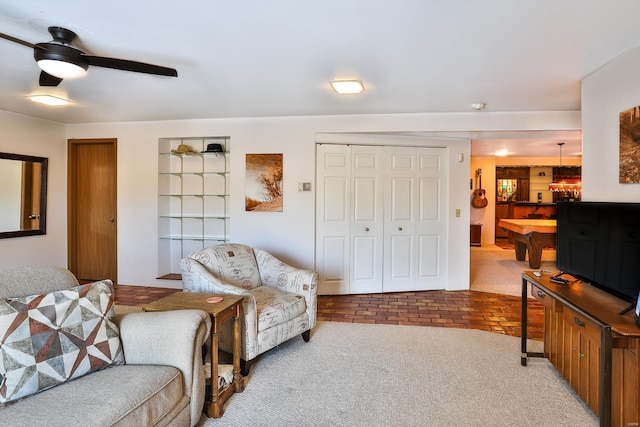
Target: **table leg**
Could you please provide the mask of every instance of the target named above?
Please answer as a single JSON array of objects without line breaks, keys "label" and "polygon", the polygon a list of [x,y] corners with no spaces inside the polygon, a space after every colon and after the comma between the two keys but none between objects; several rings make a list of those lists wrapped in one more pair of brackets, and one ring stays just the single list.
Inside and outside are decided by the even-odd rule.
[{"label": "table leg", "polygon": [[545,357],[543,352],[530,352],[527,350],[528,324],[527,314],[528,310],[528,281],[523,275],[521,285],[522,285],[521,302],[521,366],[527,366],[527,357]]},{"label": "table leg", "polygon": [[526,257],[527,248],[527,244],[526,243],[519,240],[514,239],[514,243],[515,249],[516,259],[519,261],[524,261]]},{"label": "table leg", "polygon": [[527,249],[529,253],[529,264],[530,268],[535,269],[539,269],[541,265],[542,246],[530,243]]},{"label": "table leg", "polygon": [[240,367],[240,355],[241,333],[241,327],[240,323],[242,316],[242,301],[236,305],[236,314],[234,318],[234,338],[233,361],[233,372],[235,391],[239,393],[244,391],[244,382]]},{"label": "table leg", "polygon": [[223,405],[219,401],[218,374],[218,361],[219,347],[218,326],[215,316],[211,316],[212,323],[211,330],[211,379],[210,392],[206,404],[206,408],[207,416],[214,418],[218,418],[222,416],[224,411]]},{"label": "table leg", "polygon": [[532,232],[527,237],[528,242],[529,258],[529,264],[532,269],[536,269],[540,268],[541,264],[541,259],[544,246],[550,245],[555,245],[555,233],[544,233]]},{"label": "table leg", "polygon": [[522,278],[521,287],[522,285],[521,294],[521,363],[522,367],[527,365],[527,322],[527,300],[528,296],[527,293],[528,287],[526,279]]}]

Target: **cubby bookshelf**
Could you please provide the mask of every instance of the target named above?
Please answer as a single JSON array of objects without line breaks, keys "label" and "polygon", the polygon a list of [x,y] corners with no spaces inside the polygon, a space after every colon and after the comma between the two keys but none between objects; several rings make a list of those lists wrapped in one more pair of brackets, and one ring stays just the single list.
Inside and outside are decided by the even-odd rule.
[{"label": "cubby bookshelf", "polygon": [[[179,261],[185,256],[202,248],[226,242],[229,238],[229,137],[209,137],[191,138],[161,138],[159,142],[158,163],[158,271],[158,279],[180,279]],[[223,152],[206,152],[208,144],[222,144]],[[188,153],[179,149],[185,146],[189,148]]]}]

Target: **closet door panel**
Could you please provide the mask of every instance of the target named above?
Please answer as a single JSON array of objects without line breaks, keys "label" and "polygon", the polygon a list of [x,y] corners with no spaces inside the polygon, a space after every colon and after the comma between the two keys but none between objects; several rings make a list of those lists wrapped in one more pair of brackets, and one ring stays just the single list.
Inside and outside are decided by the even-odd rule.
[{"label": "closet door panel", "polygon": [[418,256],[419,260],[418,267],[418,281],[424,281],[438,276],[439,266],[439,236],[435,235],[423,235],[418,237],[419,252]]},{"label": "closet door panel", "polygon": [[442,193],[445,186],[447,174],[446,165],[446,150],[439,148],[419,148],[417,152],[419,168],[417,174],[419,181],[419,189],[417,194],[419,210],[416,223],[416,232],[418,243],[417,275],[415,285],[415,290],[443,289],[446,285],[445,251],[446,219],[445,195]]},{"label": "closet door panel", "polygon": [[347,146],[317,145],[317,192],[316,245],[316,267],[320,276],[319,293],[324,294],[349,294],[350,268],[350,246],[349,237],[351,220],[350,219],[351,188],[350,179],[350,154]]},{"label": "closet door panel", "polygon": [[348,267],[345,263],[345,254],[348,243],[344,237],[323,237],[322,240],[321,247],[323,251],[322,256],[324,260],[322,272],[324,280],[328,283],[344,283],[348,278],[345,272],[348,272]]},{"label": "closet door panel", "polygon": [[400,178],[392,178],[390,188],[391,192],[390,197],[391,202],[390,206],[389,219],[392,222],[412,222],[414,209],[413,205],[414,181],[411,177],[402,177]]},{"label": "closet door panel", "polygon": [[383,148],[368,146],[351,146],[351,158],[352,162],[351,175],[352,194],[351,205],[351,214],[352,218],[350,227],[351,245],[351,270],[350,293],[378,293],[382,291],[382,266],[380,262],[383,252],[383,188],[381,184],[383,173],[382,166],[384,165]]},{"label": "closet door panel", "polygon": [[391,237],[389,251],[392,255],[390,259],[389,272],[388,279],[385,283],[385,291],[389,291],[394,286],[403,291],[403,285],[406,286],[412,281],[413,275],[413,258],[412,254],[413,246],[413,236],[409,235],[397,235]]},{"label": "closet door panel", "polygon": [[387,168],[389,177],[386,184],[387,191],[385,197],[385,236],[384,259],[384,281],[383,288],[384,292],[406,291],[414,289],[416,263],[417,259],[415,238],[416,206],[416,181],[417,160],[415,148],[395,147],[386,147],[388,162]]},{"label": "closet door panel", "polygon": [[439,289],[446,288],[446,268],[444,256],[447,238],[447,150],[443,148],[349,145],[322,145],[317,145],[317,203],[316,268],[320,274],[319,294],[371,293]]}]

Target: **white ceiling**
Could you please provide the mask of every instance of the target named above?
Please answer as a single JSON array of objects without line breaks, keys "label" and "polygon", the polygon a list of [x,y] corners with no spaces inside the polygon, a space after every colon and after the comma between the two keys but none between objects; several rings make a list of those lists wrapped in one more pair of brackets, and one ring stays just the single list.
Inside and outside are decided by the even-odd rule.
[{"label": "white ceiling", "polygon": [[[400,113],[469,112],[471,103],[486,102],[486,112],[539,111],[580,111],[580,80],[618,55],[640,45],[640,1],[634,0],[305,0],[180,0],[115,0],[100,2],[81,0],[0,0],[0,31],[33,43],[51,40],[45,28],[50,25],[64,26],[79,34],[79,46],[91,54],[142,61],[178,69],[178,79],[92,67],[84,79],[63,81],[57,88],[40,88],[32,49],[0,38],[0,109],[67,123],[213,118]],[[500,143],[513,150],[543,156],[557,156],[559,137],[567,142],[563,155],[581,151],[579,131],[541,134],[472,135],[474,155],[486,155]],[[351,78],[361,79],[367,88],[363,95],[338,96],[329,88],[328,80]],[[25,96],[44,91],[73,100],[73,105],[55,109],[31,103]]]}]

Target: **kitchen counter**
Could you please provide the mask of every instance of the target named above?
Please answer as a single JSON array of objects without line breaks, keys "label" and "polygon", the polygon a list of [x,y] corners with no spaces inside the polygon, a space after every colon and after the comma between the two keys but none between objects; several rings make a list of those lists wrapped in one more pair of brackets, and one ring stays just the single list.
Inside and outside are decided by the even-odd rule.
[{"label": "kitchen counter", "polygon": [[527,202],[515,202],[515,205],[518,206],[543,206],[547,207],[552,206],[550,207],[554,207],[557,205],[554,203],[547,203]]}]

